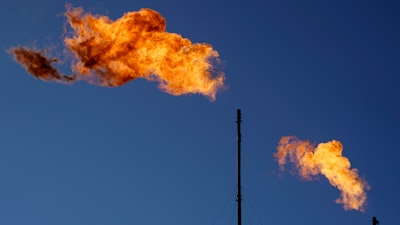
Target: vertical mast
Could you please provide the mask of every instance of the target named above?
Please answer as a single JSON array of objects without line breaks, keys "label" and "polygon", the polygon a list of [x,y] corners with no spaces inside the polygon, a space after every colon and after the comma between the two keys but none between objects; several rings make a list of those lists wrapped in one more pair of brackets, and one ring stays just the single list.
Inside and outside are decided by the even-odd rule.
[{"label": "vertical mast", "polygon": [[241,213],[241,202],[242,198],[241,195],[241,152],[241,131],[240,127],[241,121],[241,111],[239,108],[237,111],[237,122],[236,120],[237,126],[237,182],[238,180],[237,187],[237,192],[238,212],[238,225],[240,225],[242,224]]}]

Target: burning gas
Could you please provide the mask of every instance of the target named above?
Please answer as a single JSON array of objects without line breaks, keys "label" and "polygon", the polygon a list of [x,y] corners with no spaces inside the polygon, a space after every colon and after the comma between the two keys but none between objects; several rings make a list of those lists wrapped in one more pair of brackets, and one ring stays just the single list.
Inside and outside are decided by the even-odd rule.
[{"label": "burning gas", "polygon": [[345,157],[342,156],[343,147],[341,143],[335,140],[325,143],[321,143],[316,146],[307,141],[303,141],[291,136],[286,136],[281,139],[277,148],[277,152],[274,155],[278,162],[281,170],[284,170],[284,166],[287,158],[294,164],[300,176],[307,180],[311,180],[313,176],[320,174],[324,175],[329,180],[330,184],[337,188],[341,191],[341,197],[336,199],[336,203],[343,204],[344,209],[348,210],[352,209],[357,210],[364,211],[364,206],[366,202],[366,190],[369,189],[368,183],[358,176],[358,172],[356,168],[351,169],[350,161]]},{"label": "burning gas", "polygon": [[225,76],[217,67],[220,61],[218,52],[210,45],[205,43],[194,43],[178,34],[166,32],[166,20],[156,11],[149,9],[142,9],[137,12],[129,12],[113,22],[109,17],[84,13],[83,8],[74,8],[67,4],[65,15],[72,30],[70,35],[64,39],[65,48],[72,52],[75,59],[72,67],[73,75],[69,76],[61,74],[53,65],[59,59],[48,57],[41,51],[23,47],[17,47],[10,49],[16,61],[24,66],[29,73],[35,77],[45,81],[55,81],[63,83],[72,83],[78,80],[84,80],[102,86],[119,86],[137,78],[141,78],[159,82],[159,88],[172,95],[193,94],[202,94],[209,97],[211,101],[215,100],[217,91],[223,87]]}]

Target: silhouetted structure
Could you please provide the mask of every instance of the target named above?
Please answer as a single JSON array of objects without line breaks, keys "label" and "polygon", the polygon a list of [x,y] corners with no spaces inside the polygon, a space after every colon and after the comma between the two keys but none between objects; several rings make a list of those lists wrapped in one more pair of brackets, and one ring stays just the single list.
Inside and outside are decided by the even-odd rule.
[{"label": "silhouetted structure", "polygon": [[241,146],[241,133],[240,129],[241,119],[241,111],[239,108],[237,111],[237,154],[238,171],[237,176],[238,185],[237,183],[238,189],[237,193],[238,211],[238,225],[240,225],[242,224],[241,213],[241,199],[242,201],[241,192],[241,173],[240,169],[241,165],[240,166],[241,158],[241,152],[240,154]]},{"label": "silhouetted structure", "polygon": [[379,222],[375,216],[374,216],[372,220],[372,224],[374,225],[378,225],[379,223]]}]

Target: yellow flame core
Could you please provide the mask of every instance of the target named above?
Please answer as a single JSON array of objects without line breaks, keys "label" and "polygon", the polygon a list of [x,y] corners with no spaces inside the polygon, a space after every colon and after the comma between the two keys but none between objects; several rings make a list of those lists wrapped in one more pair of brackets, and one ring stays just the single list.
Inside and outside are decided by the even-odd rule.
[{"label": "yellow flame core", "polygon": [[284,166],[287,158],[294,164],[300,176],[305,179],[311,180],[313,176],[320,174],[324,175],[332,185],[341,191],[341,197],[336,200],[336,203],[343,204],[344,209],[348,210],[352,209],[357,210],[364,211],[364,207],[366,203],[366,191],[369,187],[365,180],[359,177],[357,169],[351,169],[350,161],[345,157],[342,156],[343,147],[341,143],[335,140],[325,143],[321,143],[316,147],[308,141],[302,141],[292,136],[282,137],[277,148],[277,152],[274,155],[277,160],[281,170],[284,170]]},{"label": "yellow flame core", "polygon": [[64,39],[67,48],[71,50],[79,60],[73,67],[74,71],[82,75],[81,78],[104,86],[118,86],[137,78],[143,78],[160,82],[159,88],[171,94],[176,95],[191,93],[198,93],[208,96],[211,100],[215,100],[216,93],[223,85],[225,78],[223,72],[215,72],[211,61],[218,61],[219,54],[209,44],[201,43],[192,44],[190,40],[174,33],[166,33],[166,20],[157,12],[150,9],[142,9],[137,12],[128,12],[118,19],[114,21],[105,16],[99,16],[86,13],[80,8],[74,8],[67,6],[66,16],[73,31],[73,36]]}]

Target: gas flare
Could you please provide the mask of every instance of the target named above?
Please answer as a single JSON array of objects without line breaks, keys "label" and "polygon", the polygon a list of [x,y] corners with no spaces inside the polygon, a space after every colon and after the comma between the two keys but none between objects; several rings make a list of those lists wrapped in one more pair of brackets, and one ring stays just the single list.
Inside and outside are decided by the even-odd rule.
[{"label": "gas flare", "polygon": [[60,73],[52,64],[59,59],[47,57],[43,52],[24,47],[17,47],[9,49],[16,61],[24,66],[29,73],[35,77],[47,81],[56,81],[64,83],[72,83],[78,80],[85,80],[90,83],[102,86],[119,86],[137,78],[142,78],[152,81],[158,81],[160,89],[172,95],[193,94],[202,94],[214,101],[217,93],[224,85],[225,75],[218,67],[220,63],[219,54],[210,44],[202,43],[194,43],[178,34],[166,32],[166,20],[156,11],[149,9],[142,9],[136,12],[125,13],[122,17],[114,21],[107,17],[85,13],[82,8],[75,8],[67,4],[65,15],[71,28],[70,34],[63,39],[67,50],[72,52],[75,59],[72,66],[73,75],[67,76]]},{"label": "gas flare", "polygon": [[354,168],[350,168],[351,164],[347,158],[342,156],[343,145],[339,141],[333,140],[329,142],[319,144],[316,147],[308,141],[303,141],[291,136],[285,136],[287,137],[282,137],[277,148],[277,152],[274,155],[282,171],[285,166],[287,157],[294,164],[300,176],[307,180],[311,180],[315,175],[322,174],[327,178],[331,185],[335,187],[341,191],[341,197],[336,199],[336,203],[343,204],[343,208],[346,210],[359,210],[363,212],[367,197],[366,190],[369,189],[368,183],[358,176],[358,170]]}]

